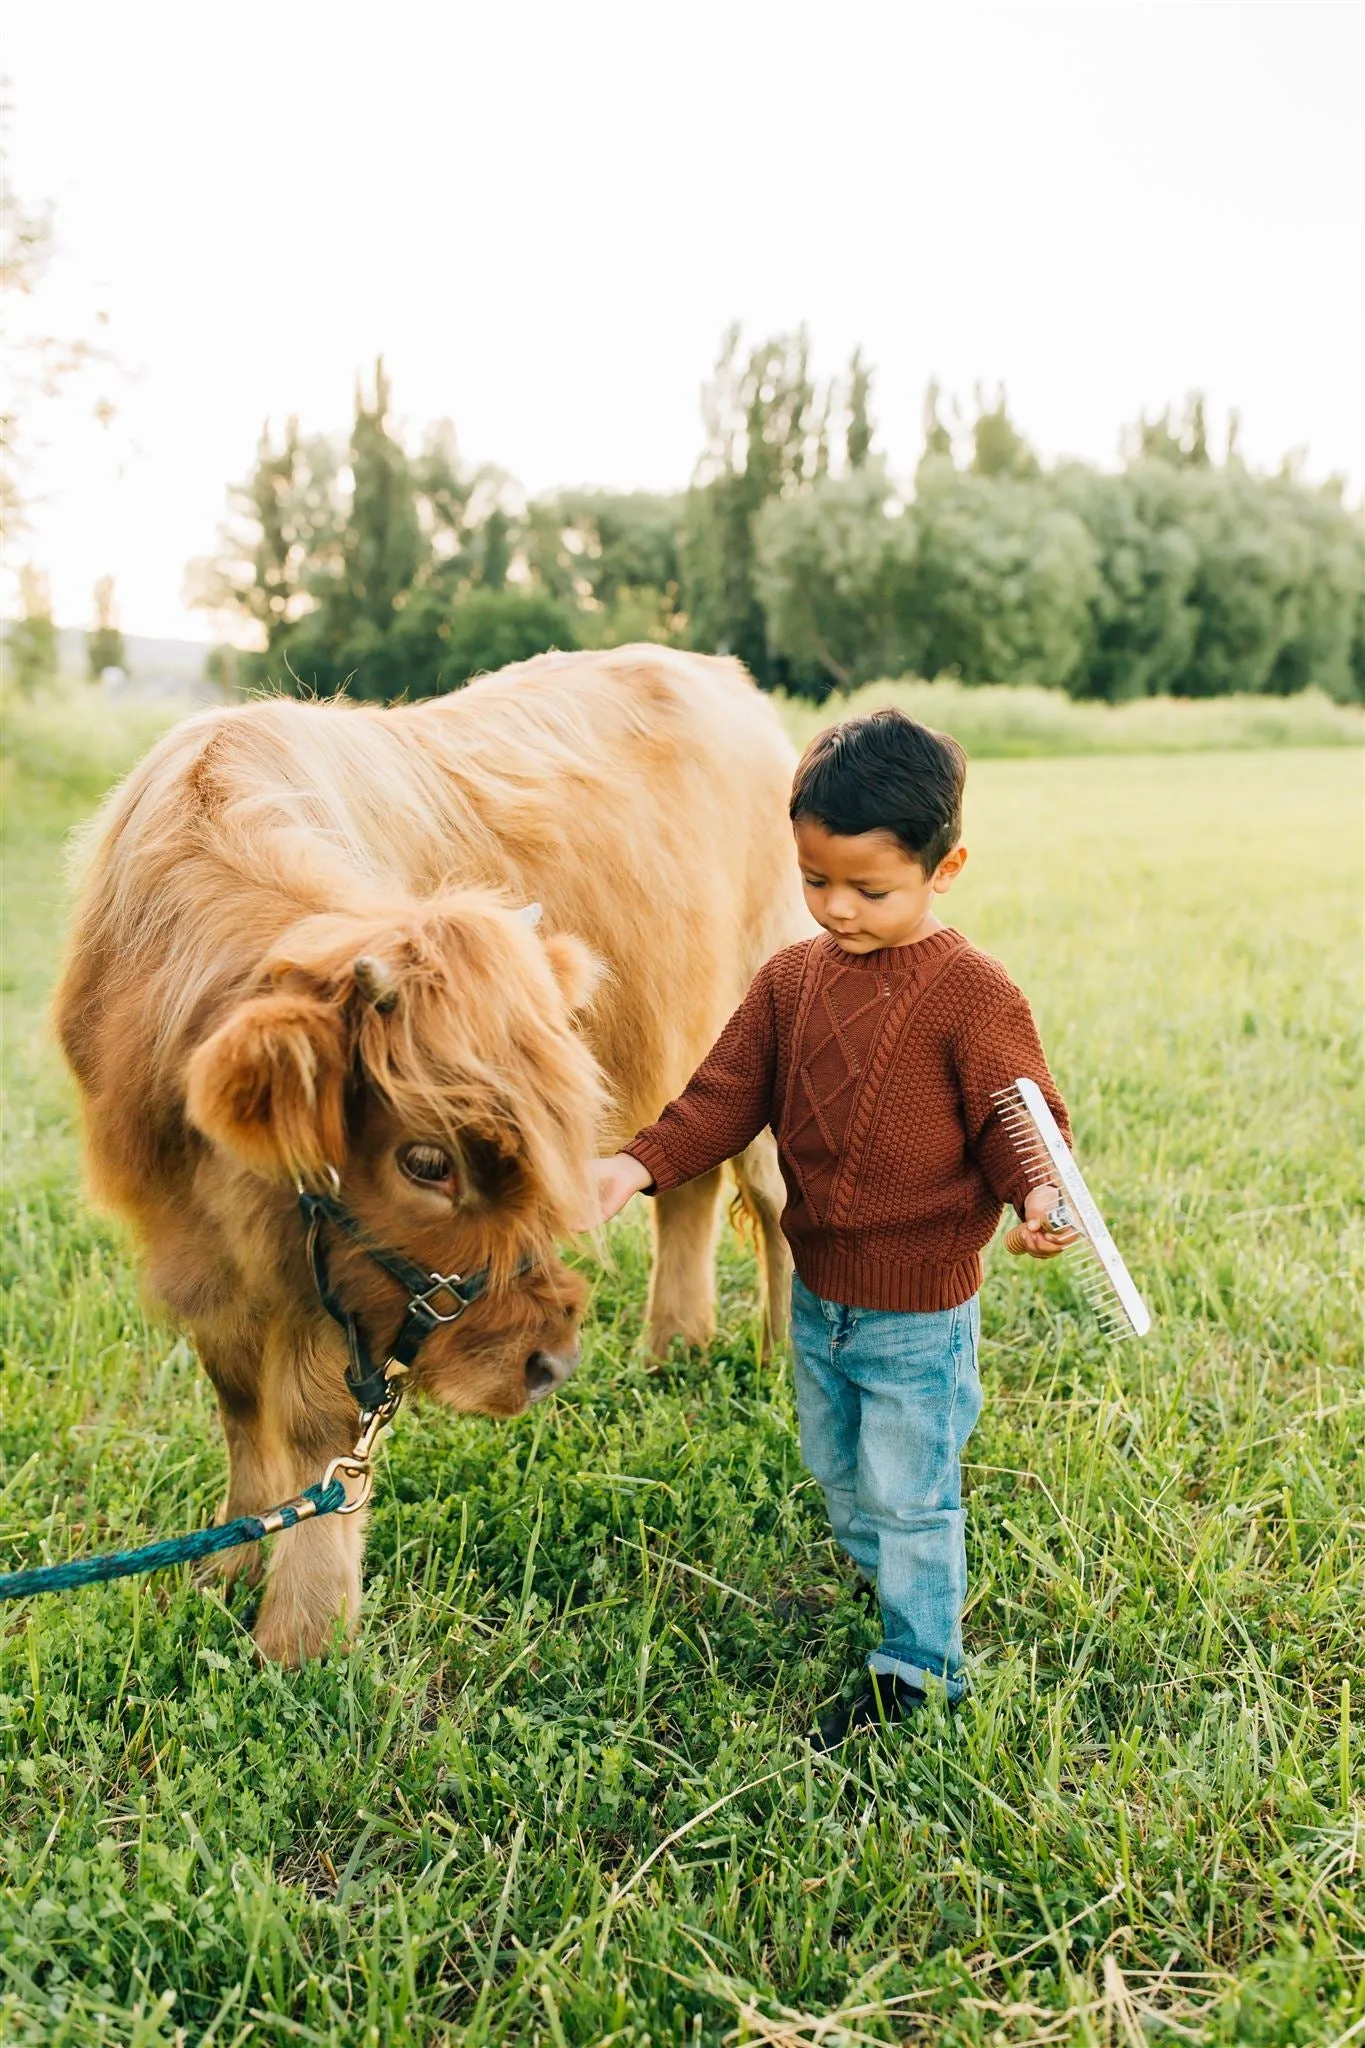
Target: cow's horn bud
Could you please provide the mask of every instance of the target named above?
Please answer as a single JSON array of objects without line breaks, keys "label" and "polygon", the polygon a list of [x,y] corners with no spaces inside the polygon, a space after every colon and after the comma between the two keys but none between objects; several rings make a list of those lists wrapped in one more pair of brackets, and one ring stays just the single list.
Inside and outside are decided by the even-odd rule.
[{"label": "cow's horn bud", "polygon": [[353,973],[356,986],[363,999],[379,1013],[386,1014],[394,1009],[398,999],[398,993],[392,970],[375,956],[358,956],[353,963]]},{"label": "cow's horn bud", "polygon": [[532,902],[519,909],[516,914],[519,920],[532,928],[538,927],[543,915],[543,906],[538,902]]}]

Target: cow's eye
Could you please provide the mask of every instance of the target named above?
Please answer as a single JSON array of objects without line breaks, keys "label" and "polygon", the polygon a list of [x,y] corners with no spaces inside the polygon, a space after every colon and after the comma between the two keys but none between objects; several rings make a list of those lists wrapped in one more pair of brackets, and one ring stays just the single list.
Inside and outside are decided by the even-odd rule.
[{"label": "cow's eye", "polygon": [[451,1178],[454,1169],[451,1157],[445,1150],[433,1144],[415,1143],[403,1147],[398,1156],[400,1168],[410,1179],[421,1184],[440,1184]]}]

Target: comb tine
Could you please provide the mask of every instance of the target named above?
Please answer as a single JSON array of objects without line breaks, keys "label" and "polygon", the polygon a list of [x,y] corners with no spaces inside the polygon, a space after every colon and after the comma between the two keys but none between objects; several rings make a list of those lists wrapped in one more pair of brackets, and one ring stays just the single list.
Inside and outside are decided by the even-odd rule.
[{"label": "comb tine", "polygon": [[1151,1325],[1149,1315],[1108,1232],[1038,1084],[1023,1077],[992,1092],[991,1103],[1017,1157],[1024,1178],[1031,1187],[1049,1184],[1061,1187],[1077,1239],[1067,1250],[1071,1257],[1071,1271],[1083,1300],[1093,1312],[1102,1332],[1110,1341],[1144,1332]]}]

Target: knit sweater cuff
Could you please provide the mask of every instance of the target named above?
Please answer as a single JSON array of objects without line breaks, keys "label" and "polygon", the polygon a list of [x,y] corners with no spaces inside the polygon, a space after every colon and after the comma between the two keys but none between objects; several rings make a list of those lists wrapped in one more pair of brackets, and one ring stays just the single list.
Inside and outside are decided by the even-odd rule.
[{"label": "knit sweater cuff", "polygon": [[666,1192],[679,1185],[687,1176],[678,1172],[657,1140],[651,1133],[646,1132],[631,1140],[622,1150],[641,1164],[651,1176],[651,1185],[642,1192],[652,1195]]}]

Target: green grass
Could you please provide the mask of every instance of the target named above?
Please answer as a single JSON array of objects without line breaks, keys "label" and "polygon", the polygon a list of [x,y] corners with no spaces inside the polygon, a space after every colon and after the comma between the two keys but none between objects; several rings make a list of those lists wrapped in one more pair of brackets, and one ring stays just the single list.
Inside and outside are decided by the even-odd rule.
[{"label": "green grass", "polygon": [[5,787],[41,789],[63,804],[93,806],[110,784],[124,774],[171,724],[186,713],[185,703],[114,704],[86,682],[68,680],[29,699],[9,690],[0,696],[0,758],[15,781]]},{"label": "green grass", "polygon": [[[1345,751],[981,764],[971,777],[970,862],[952,910],[1031,990],[1077,1125],[1083,1161],[1158,1318],[1149,1341],[1106,1351],[1058,1272],[992,1258],[984,1298],[986,1411],[969,1449],[972,1700],[960,1714],[834,1760],[811,1757],[802,1734],[869,1642],[800,1465],[786,1367],[757,1362],[749,1260],[732,1244],[723,1255],[721,1332],[709,1355],[649,1371],[639,1357],[644,1231],[629,1211],[597,1276],[582,1370],[563,1398],[512,1426],[418,1411],[401,1418],[380,1471],[363,1629],[354,1653],[292,1674],[252,1663],[248,1608],[194,1592],[181,1574],[0,1610],[0,2041],[19,2044],[588,2043],[1170,2041],[1365,2042],[1361,1641],[1365,1596],[1358,1276],[1360,767]],[[9,996],[4,1419],[0,1429],[0,1562],[5,1566],[194,1527],[213,1515],[224,1466],[207,1387],[184,1343],[145,1317],[120,1237],[81,1204],[70,1105],[42,1019],[60,916],[62,834],[89,803],[100,753],[84,744],[69,775],[60,743],[11,772],[5,907]],[[825,1602],[782,1620],[774,1596],[800,1590]]]},{"label": "green grass", "polygon": [[818,706],[795,698],[782,703],[783,717],[795,742],[802,746],[819,730],[843,716],[892,704],[925,723],[958,736],[973,760],[1103,753],[1173,753],[1295,747],[1354,746],[1365,743],[1365,714],[1360,707],[1336,704],[1316,689],[1292,697],[1240,696],[1193,701],[1159,697],[1117,706],[1071,700],[1063,692],[1032,686],[970,686],[948,680],[930,682],[908,679],[872,683],[848,696],[835,696]]}]

